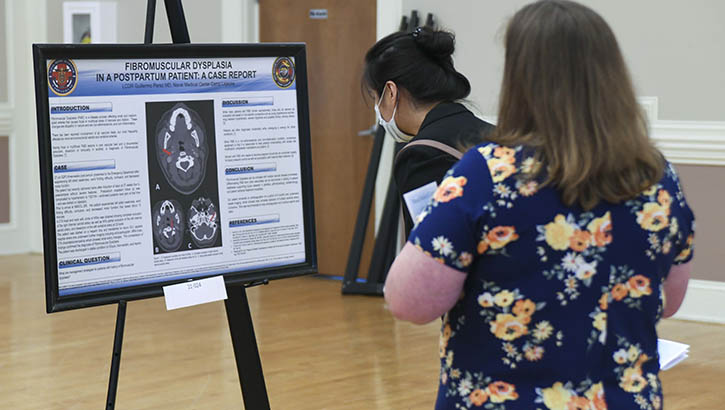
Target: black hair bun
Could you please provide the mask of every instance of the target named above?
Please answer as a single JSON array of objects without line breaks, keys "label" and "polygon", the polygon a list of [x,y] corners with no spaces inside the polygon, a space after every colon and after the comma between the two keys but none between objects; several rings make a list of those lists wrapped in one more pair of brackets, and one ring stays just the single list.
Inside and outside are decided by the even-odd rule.
[{"label": "black hair bun", "polygon": [[446,61],[451,57],[455,49],[455,37],[451,32],[436,30],[426,27],[417,27],[413,33],[413,36],[416,43],[425,54],[434,59],[440,61]]},{"label": "black hair bun", "polygon": [[470,84],[466,77],[455,69],[452,56],[455,46],[455,37],[451,32],[433,30],[427,27],[420,27],[411,32],[400,31],[391,34],[378,41],[365,55],[365,67],[362,79],[366,88],[379,96],[382,92],[387,81],[394,81],[398,87],[407,91],[414,101],[421,103],[435,103],[456,101],[467,97],[471,90]]}]

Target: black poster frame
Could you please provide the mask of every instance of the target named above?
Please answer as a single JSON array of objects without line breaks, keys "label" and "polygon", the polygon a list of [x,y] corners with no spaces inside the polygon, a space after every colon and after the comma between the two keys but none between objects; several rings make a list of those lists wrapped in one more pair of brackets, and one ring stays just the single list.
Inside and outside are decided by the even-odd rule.
[{"label": "black poster frame", "polygon": [[[188,281],[189,279],[166,280],[147,284],[65,296],[59,296],[54,196],[47,78],[48,60],[64,58],[77,59],[209,58],[280,57],[295,57],[298,123],[305,250],[305,262],[284,266],[236,271],[224,274],[226,285],[248,285],[264,281],[317,273],[317,267],[310,136],[306,51],[305,43],[263,43],[259,44],[128,44],[103,45],[35,44],[33,50],[40,170],[46,294],[46,309],[48,313],[161,296],[163,295],[163,286]],[[194,280],[216,275],[202,275],[193,277]]]}]

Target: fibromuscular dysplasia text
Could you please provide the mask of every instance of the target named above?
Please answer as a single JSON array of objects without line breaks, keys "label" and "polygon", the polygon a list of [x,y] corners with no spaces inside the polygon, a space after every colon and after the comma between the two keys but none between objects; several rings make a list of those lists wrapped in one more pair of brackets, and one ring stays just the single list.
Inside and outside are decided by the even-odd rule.
[{"label": "fibromuscular dysplasia text", "polygon": [[198,60],[194,61],[129,61],[124,63],[124,72],[96,73],[95,78],[96,82],[148,82],[161,81],[219,79],[256,79],[257,70],[244,70],[236,69],[231,61],[221,60]]}]

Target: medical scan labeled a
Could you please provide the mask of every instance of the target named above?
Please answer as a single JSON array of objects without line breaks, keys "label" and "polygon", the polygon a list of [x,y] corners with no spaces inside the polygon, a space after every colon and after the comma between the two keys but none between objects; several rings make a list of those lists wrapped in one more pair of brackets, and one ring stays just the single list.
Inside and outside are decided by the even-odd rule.
[{"label": "medical scan labeled a", "polygon": [[191,194],[199,187],[203,180],[205,175],[208,151],[205,128],[198,114],[183,103],[179,103],[166,112],[158,122],[156,136],[156,154],[161,168],[167,180],[172,187],[182,194]]},{"label": "medical scan labeled a", "polygon": [[150,192],[152,208],[151,213],[153,225],[154,254],[166,253],[221,246],[221,237],[215,139],[214,134],[214,113],[213,100],[203,101],[146,102],[146,115]]}]

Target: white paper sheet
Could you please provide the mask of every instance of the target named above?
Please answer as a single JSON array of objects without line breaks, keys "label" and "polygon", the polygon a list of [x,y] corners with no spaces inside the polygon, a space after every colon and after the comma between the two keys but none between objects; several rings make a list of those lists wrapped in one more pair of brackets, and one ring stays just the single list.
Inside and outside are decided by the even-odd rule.
[{"label": "white paper sheet", "polygon": [[414,222],[419,213],[423,212],[437,188],[437,183],[435,181],[410,191],[403,195],[407,208]]},{"label": "white paper sheet", "polygon": [[658,339],[658,347],[660,366],[661,370],[668,370],[689,357],[689,350],[690,346],[685,344],[663,339]]}]

